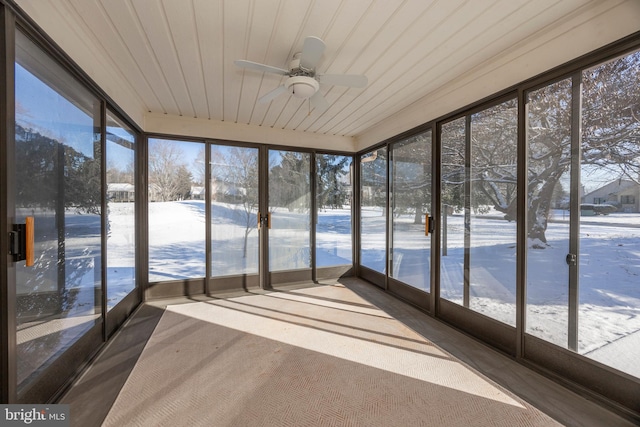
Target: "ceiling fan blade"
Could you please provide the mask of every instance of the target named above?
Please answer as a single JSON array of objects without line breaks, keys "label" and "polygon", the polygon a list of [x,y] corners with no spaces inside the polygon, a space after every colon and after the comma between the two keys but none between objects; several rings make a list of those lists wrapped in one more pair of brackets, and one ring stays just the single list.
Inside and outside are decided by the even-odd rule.
[{"label": "ceiling fan blade", "polygon": [[234,64],[239,67],[258,71],[277,74],[284,75],[288,75],[289,71],[287,70],[258,63],[246,60],[235,60]]},{"label": "ceiling fan blade", "polygon": [[312,107],[319,112],[323,112],[327,110],[329,106],[329,105],[326,99],[319,90],[310,98],[310,103],[311,107]]},{"label": "ceiling fan blade", "polygon": [[318,79],[320,83],[328,84],[351,87],[356,88],[362,88],[367,86],[368,80],[366,76],[362,75],[350,75],[328,74],[323,75],[319,75]]},{"label": "ceiling fan blade", "polygon": [[263,103],[263,104],[271,102],[273,100],[281,94],[287,91],[287,89],[283,84],[275,89],[267,93],[258,99],[258,103]]},{"label": "ceiling fan blade", "polygon": [[325,43],[319,38],[311,36],[306,37],[303,45],[303,49],[300,58],[300,66],[304,68],[309,70],[313,70],[319,62],[326,47]]}]

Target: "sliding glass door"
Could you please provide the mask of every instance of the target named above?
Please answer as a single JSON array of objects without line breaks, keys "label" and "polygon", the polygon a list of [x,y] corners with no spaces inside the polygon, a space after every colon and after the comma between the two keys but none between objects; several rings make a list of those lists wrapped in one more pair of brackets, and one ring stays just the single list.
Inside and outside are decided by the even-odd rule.
[{"label": "sliding glass door", "polygon": [[188,141],[150,138],[148,145],[148,192],[149,282],[158,282],[204,278],[206,262],[205,251],[205,214],[204,181],[205,145]]},{"label": "sliding glass door", "polygon": [[136,279],[136,228],[135,224],[136,212],[135,205],[136,185],[135,160],[136,138],[132,130],[112,113],[108,111],[106,117],[107,121],[106,130],[106,159],[107,171],[106,175],[107,183],[106,195],[107,201],[107,310],[111,310],[128,295],[136,291],[138,285]]},{"label": "sliding glass door", "polygon": [[211,278],[238,275],[257,275],[259,271],[259,235],[257,222],[259,206],[259,149],[250,147],[211,145],[210,167],[211,169],[209,182],[211,206],[211,240],[210,244],[211,258]]},{"label": "sliding glass door", "polygon": [[265,146],[230,145],[215,141],[196,141],[150,138],[148,144],[149,279],[153,297],[217,291],[303,281],[315,279],[315,268],[323,268],[322,277],[350,272],[352,268],[352,156],[272,149]]},{"label": "sliding glass door", "polygon": [[[640,279],[640,51],[630,54],[582,72],[581,102],[582,112],[582,130],[580,142],[580,187],[582,191],[578,254],[579,272],[577,349],[580,354],[640,379]],[[597,156],[603,159],[594,160]]]},{"label": "sliding glass door", "polygon": [[[268,236],[269,272],[280,272],[298,270],[304,278],[311,279],[311,203],[312,199],[311,174],[311,153],[277,150],[269,150],[268,155],[269,163],[267,180],[268,184],[268,204],[267,211],[263,214],[268,215],[267,228]],[[281,281],[272,277],[271,284]]]},{"label": "sliding glass door", "polygon": [[431,154],[431,130],[409,139],[391,145],[391,188],[392,216],[390,262],[389,276],[413,287],[426,292],[430,291],[431,238],[429,232],[429,219],[432,215],[431,198],[432,171]]},{"label": "sliding glass door", "polygon": [[529,125],[527,131],[529,168],[528,178],[529,202],[527,301],[527,334],[577,353],[638,378],[640,374],[637,361],[640,356],[640,289],[637,285],[640,265],[640,183],[640,124],[637,113],[640,97],[640,52],[636,52],[575,74],[568,78],[527,93]]},{"label": "sliding glass door", "polygon": [[[15,290],[16,294],[15,307],[17,376],[18,394],[26,393],[32,383],[78,341],[90,335],[95,344],[75,354],[76,360],[84,360],[102,341],[103,282],[102,275],[102,196],[101,103],[97,98],[74,81],[72,77],[19,31],[16,35],[15,93],[16,105],[15,138],[15,158],[7,161],[15,161],[15,222],[26,225],[26,231],[14,234],[15,247],[22,247],[25,260],[16,262]],[[59,386],[65,381],[65,369],[60,369],[59,375],[50,379],[54,387],[57,380]],[[25,245],[16,243],[24,238]]]},{"label": "sliding glass door", "polygon": [[352,253],[352,178],[353,160],[352,156],[317,153],[316,158],[316,201],[317,217],[315,226],[316,268],[342,266],[347,266],[351,267],[353,258]]},{"label": "sliding glass door", "polygon": [[517,104],[515,99],[511,99],[444,124],[441,128],[441,226],[440,297],[512,327],[516,325],[516,291],[517,161]]},{"label": "sliding glass door", "polygon": [[[571,259],[567,262],[567,257],[570,253],[570,216],[579,214],[570,206],[571,188],[571,143],[572,79],[565,79],[528,93],[527,97],[528,111],[528,162],[529,166],[528,183],[529,190],[527,273],[527,333],[566,348],[569,344],[569,280]],[[575,333],[573,339],[575,345]]]},{"label": "sliding glass door", "polygon": [[385,274],[387,270],[387,205],[388,201],[387,186],[387,148],[381,148],[360,156],[360,264],[376,272]]}]

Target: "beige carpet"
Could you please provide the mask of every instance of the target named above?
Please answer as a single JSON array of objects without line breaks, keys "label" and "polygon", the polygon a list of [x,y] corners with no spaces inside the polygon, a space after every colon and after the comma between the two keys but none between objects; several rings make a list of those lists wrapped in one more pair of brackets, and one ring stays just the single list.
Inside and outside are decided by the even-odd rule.
[{"label": "beige carpet", "polygon": [[554,420],[485,378],[359,296],[367,293],[355,287],[370,286],[353,281],[340,284],[258,294],[171,306],[167,308],[103,425],[108,426],[296,426],[543,426],[558,425]]}]

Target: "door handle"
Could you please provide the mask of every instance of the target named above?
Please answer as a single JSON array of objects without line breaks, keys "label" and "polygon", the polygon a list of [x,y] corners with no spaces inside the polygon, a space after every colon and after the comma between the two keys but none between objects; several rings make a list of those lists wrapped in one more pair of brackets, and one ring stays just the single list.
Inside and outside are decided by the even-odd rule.
[{"label": "door handle", "polygon": [[25,265],[29,267],[34,265],[35,261],[34,254],[34,217],[29,216],[25,220],[25,224],[13,224],[13,230],[9,233],[10,243],[10,253],[13,257],[13,262],[26,261]]},{"label": "door handle", "polygon": [[566,261],[567,265],[576,265],[577,263],[577,256],[576,254],[568,253],[566,257]]},{"label": "door handle", "polygon": [[429,233],[433,233],[434,227],[434,218],[432,217],[427,213],[426,215],[425,213],[425,236],[429,236]]},{"label": "door handle", "polygon": [[269,211],[266,215],[262,215],[259,211],[257,217],[257,225],[259,230],[263,226],[267,227],[267,229],[271,229],[271,214]]}]

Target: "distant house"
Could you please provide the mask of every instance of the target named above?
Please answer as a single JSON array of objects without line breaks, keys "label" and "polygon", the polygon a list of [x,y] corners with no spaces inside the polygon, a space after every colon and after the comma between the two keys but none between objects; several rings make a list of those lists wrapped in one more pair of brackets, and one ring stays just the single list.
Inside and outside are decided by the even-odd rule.
[{"label": "distant house", "polygon": [[190,194],[190,198],[194,200],[204,200],[205,198],[205,187],[201,186],[192,186],[191,189]]},{"label": "distant house", "polygon": [[640,184],[630,180],[620,179],[609,183],[583,196],[581,202],[585,204],[592,204],[596,205],[603,204],[609,204],[617,207],[619,212],[640,213]]},{"label": "distant house", "polygon": [[148,196],[149,202],[153,202],[160,201],[162,200],[160,187],[156,184],[151,182],[148,186]]},{"label": "distant house", "polygon": [[107,187],[107,196],[109,201],[116,202],[135,202],[135,189],[134,185],[127,183],[109,183]]}]

